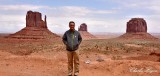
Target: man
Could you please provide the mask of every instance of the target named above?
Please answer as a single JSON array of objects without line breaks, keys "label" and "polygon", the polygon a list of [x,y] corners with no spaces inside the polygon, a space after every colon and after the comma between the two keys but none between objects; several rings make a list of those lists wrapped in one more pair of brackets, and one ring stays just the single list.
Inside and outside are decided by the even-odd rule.
[{"label": "man", "polygon": [[68,59],[68,76],[73,76],[71,75],[78,76],[79,72],[79,51],[77,50],[82,40],[82,38],[79,32],[75,30],[75,23],[72,21],[69,22],[69,27],[70,29],[65,32],[62,39],[63,39],[63,42],[66,46],[67,53]]}]

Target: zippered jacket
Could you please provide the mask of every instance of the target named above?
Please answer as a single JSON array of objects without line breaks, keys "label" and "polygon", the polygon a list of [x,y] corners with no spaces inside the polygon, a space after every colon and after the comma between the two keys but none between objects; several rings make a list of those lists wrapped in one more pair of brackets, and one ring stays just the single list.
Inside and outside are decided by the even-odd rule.
[{"label": "zippered jacket", "polygon": [[75,30],[73,31],[67,30],[64,34],[62,38],[63,42],[66,46],[66,50],[70,51],[74,51],[77,50],[82,40],[82,38],[79,32]]}]

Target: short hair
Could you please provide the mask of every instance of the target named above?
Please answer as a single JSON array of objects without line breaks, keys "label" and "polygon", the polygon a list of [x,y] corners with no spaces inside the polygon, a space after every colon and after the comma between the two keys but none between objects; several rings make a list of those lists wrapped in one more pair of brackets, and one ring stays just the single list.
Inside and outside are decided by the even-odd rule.
[{"label": "short hair", "polygon": [[69,24],[70,25],[72,23],[76,24],[75,23],[74,21],[70,21]]}]

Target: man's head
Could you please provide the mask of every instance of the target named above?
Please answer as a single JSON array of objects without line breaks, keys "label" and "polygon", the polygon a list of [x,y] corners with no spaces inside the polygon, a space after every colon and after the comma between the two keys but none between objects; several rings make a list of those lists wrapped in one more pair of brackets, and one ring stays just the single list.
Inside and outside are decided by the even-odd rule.
[{"label": "man's head", "polygon": [[75,27],[75,22],[71,21],[69,23],[69,27],[71,31],[74,31]]}]

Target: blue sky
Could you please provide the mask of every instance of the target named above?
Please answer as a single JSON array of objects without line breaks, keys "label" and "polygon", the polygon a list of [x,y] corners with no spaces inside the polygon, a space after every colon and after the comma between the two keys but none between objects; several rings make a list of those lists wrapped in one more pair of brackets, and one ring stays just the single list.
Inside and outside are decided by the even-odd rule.
[{"label": "blue sky", "polygon": [[89,26],[88,31],[91,32],[112,32],[114,33],[125,32],[126,28],[126,23],[132,18],[143,18],[147,21],[148,27],[148,32],[156,33],[160,33],[160,8],[160,0],[0,0],[0,27],[1,25],[0,33],[13,33],[25,27],[25,19],[26,13],[28,10],[37,11],[41,12],[44,18],[44,15],[47,15],[47,19],[48,27],[52,32],[57,33],[61,33],[65,32],[68,28],[68,22],[72,20],[76,22],[76,30],[80,24],[85,23]]}]

